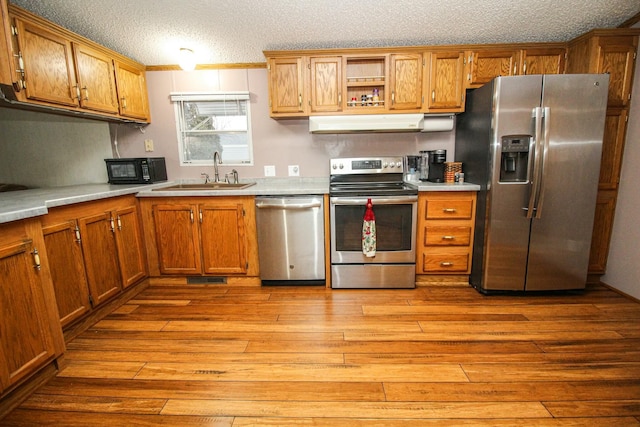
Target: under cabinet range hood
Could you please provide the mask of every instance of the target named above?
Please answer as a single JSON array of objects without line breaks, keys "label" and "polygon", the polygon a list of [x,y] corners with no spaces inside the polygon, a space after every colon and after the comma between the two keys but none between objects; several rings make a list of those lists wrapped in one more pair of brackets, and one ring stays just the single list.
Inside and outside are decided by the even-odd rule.
[{"label": "under cabinet range hood", "polygon": [[423,128],[424,114],[377,114],[373,115],[353,115],[331,116],[309,116],[309,129],[310,133],[325,133],[330,134],[347,133],[388,132],[420,132]]}]

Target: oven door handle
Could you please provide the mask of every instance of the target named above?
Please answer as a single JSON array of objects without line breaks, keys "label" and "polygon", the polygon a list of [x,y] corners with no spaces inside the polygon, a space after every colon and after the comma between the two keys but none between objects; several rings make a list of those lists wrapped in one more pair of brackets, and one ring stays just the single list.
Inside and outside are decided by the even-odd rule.
[{"label": "oven door handle", "polygon": [[[381,205],[404,204],[417,202],[418,198],[417,196],[396,196],[392,197],[371,197],[373,205]],[[368,198],[367,197],[363,198],[334,197],[333,197],[331,197],[330,200],[331,204],[336,205],[366,205]]]}]

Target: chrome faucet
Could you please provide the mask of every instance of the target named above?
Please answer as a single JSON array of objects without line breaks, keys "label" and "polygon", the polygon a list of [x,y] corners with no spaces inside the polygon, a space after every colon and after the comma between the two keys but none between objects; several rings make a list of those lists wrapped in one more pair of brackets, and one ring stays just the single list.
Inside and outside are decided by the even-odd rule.
[{"label": "chrome faucet", "polygon": [[216,183],[220,182],[219,174],[218,165],[223,163],[220,157],[220,153],[216,150],[214,153],[213,157],[214,163],[214,183]]}]

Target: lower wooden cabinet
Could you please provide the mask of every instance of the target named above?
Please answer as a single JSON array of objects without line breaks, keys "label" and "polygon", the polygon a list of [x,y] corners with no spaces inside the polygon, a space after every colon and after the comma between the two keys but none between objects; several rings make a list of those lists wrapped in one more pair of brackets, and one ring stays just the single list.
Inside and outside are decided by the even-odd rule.
[{"label": "lower wooden cabinet", "polygon": [[168,275],[217,275],[258,276],[257,245],[254,198],[250,196],[235,196],[231,197],[198,197],[156,198],[140,199],[147,246],[148,262],[151,276]]},{"label": "lower wooden cabinet", "polygon": [[57,322],[57,311],[55,306],[40,224],[38,220],[25,220],[0,225],[0,395],[11,389],[62,354],[64,345],[61,328]]},{"label": "lower wooden cabinet", "polygon": [[591,275],[601,275],[605,273],[607,263],[613,224],[615,213],[617,194],[617,190],[599,190],[596,203],[594,222],[588,270]]},{"label": "lower wooden cabinet", "polygon": [[122,289],[135,283],[147,276],[147,270],[141,231],[135,197],[131,196],[74,205],[53,209],[43,218],[43,231],[60,318],[60,323],[65,327],[84,316],[92,310],[120,293]]},{"label": "lower wooden cabinet", "polygon": [[416,275],[432,274],[470,274],[473,244],[476,198],[476,192],[424,192],[419,194],[418,202],[417,247]]}]

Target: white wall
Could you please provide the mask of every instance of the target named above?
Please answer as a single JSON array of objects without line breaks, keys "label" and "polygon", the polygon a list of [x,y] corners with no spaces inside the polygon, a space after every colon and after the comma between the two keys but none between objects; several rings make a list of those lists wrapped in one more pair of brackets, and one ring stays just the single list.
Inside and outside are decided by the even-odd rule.
[{"label": "white wall", "polygon": [[607,274],[601,278],[603,282],[640,300],[640,191],[638,190],[640,181],[640,55],[636,61],[636,69],[627,132],[626,142],[622,166],[617,204],[607,268]]},{"label": "white wall", "polygon": [[[117,131],[119,152],[122,157],[151,156],[166,156],[169,179],[199,179],[202,172],[210,172],[211,167],[180,166],[173,106],[169,100],[169,93],[183,91],[249,91],[251,95],[251,120],[254,154],[254,166],[235,166],[241,178],[253,178],[264,177],[264,165],[276,165],[276,177],[287,177],[289,165],[299,165],[301,176],[312,177],[329,176],[329,158],[368,155],[398,155],[417,154],[419,150],[447,149],[447,159],[453,162],[454,132],[416,133],[349,134],[337,135],[313,135],[308,133],[308,119],[284,120],[269,119],[268,102],[267,69],[254,69],[204,70],[191,72],[173,71],[163,71],[147,72],[147,78],[151,109],[152,122],[143,132],[128,125],[111,125],[112,136]],[[156,150],[151,153],[144,153],[144,139],[152,139]],[[229,171],[232,167],[223,165],[220,170],[221,174]]]},{"label": "white wall", "polygon": [[54,187],[90,183],[106,183],[107,177],[104,159],[112,156],[108,123],[81,118],[56,115],[47,113],[26,111],[12,108],[0,108],[0,183],[19,184],[31,187]]}]

